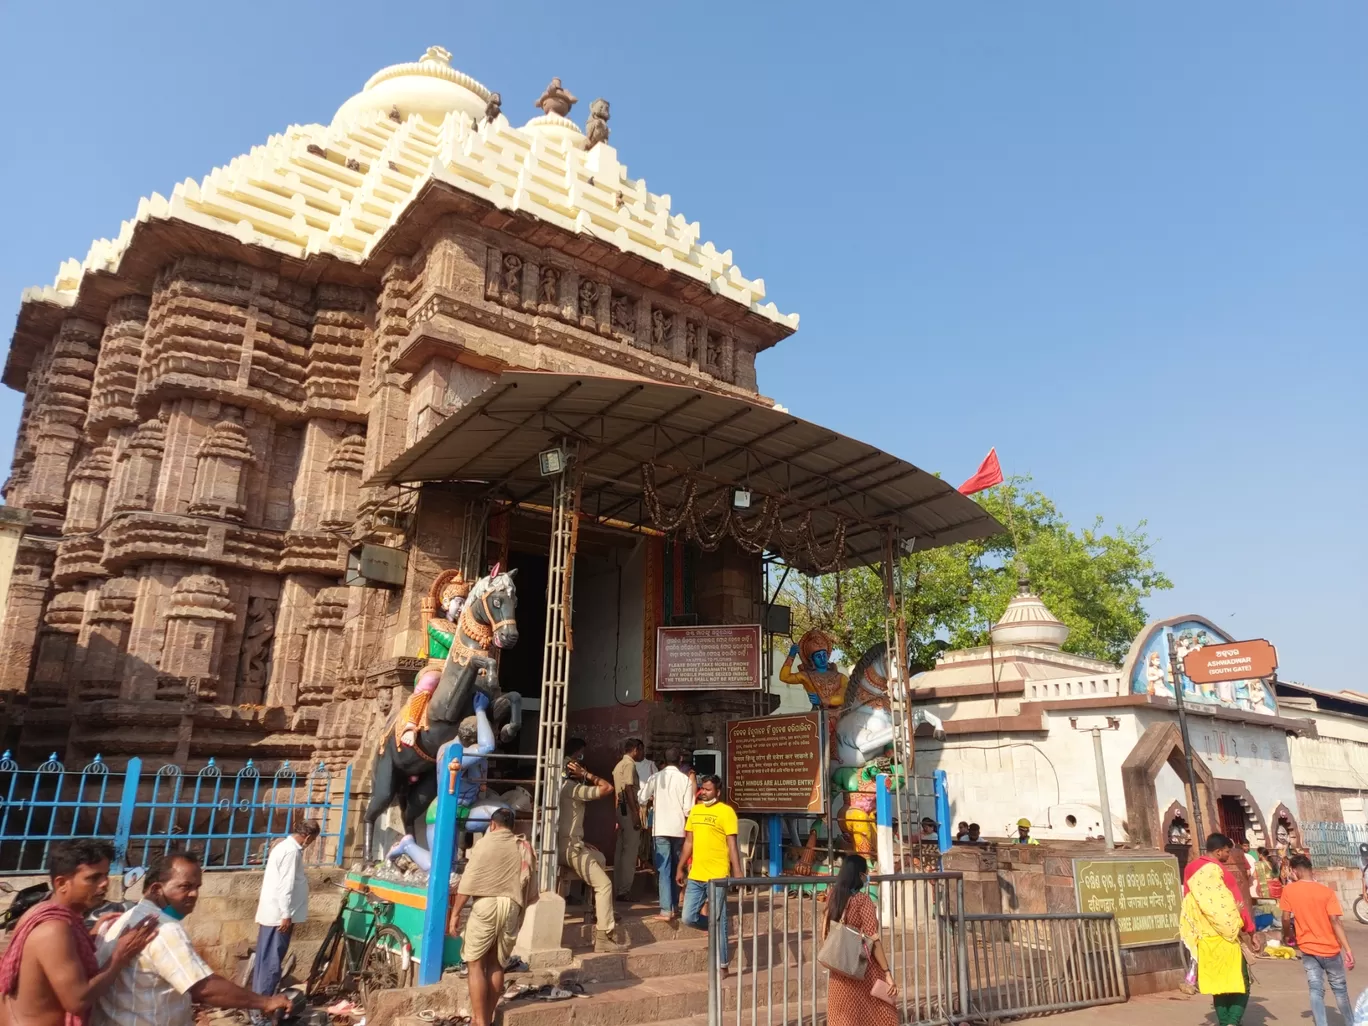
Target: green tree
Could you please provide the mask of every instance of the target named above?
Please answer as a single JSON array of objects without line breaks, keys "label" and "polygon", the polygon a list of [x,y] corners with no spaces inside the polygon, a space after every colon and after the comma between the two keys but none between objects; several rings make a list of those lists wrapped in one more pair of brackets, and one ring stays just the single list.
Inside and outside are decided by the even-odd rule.
[{"label": "green tree", "polygon": [[[1046,495],[1027,488],[1030,478],[1016,477],[975,497],[1009,531],[991,538],[905,555],[900,562],[897,581],[907,621],[909,655],[914,668],[929,669],[940,651],[987,644],[989,627],[999,619],[1018,587],[1019,567],[1054,614],[1071,629],[1064,650],[1119,663],[1148,619],[1142,601],[1155,591],[1173,587],[1171,581],[1155,567],[1143,521],[1134,528],[1118,527],[1106,532],[1101,516],[1084,529],[1073,529]],[[815,579],[787,579],[783,599],[793,606],[795,637],[811,626],[822,626],[834,635],[851,660],[886,636],[887,610],[882,579],[875,570],[859,568]]]}]

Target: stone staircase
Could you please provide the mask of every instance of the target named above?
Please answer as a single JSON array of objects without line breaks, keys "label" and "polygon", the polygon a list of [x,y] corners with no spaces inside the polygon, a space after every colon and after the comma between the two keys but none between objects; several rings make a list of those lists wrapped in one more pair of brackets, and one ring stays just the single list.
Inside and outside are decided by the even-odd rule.
[{"label": "stone staircase", "polygon": [[[651,919],[655,909],[637,905],[619,918],[630,947],[621,953],[593,953],[591,925],[578,918],[567,921],[565,939],[574,957],[571,964],[560,969],[508,975],[505,984],[520,983],[535,988],[548,983],[580,985],[585,995],[554,1001],[525,998],[504,1003],[499,1017],[504,1026],[702,1026],[708,1019],[707,935],[703,931]],[[746,1006],[757,986],[757,1011],[779,1026],[785,994],[790,1002],[790,1018],[796,1018],[799,984],[796,969],[796,941],[767,937],[768,924],[763,918],[757,953],[748,926],[743,956],[733,959],[733,975],[723,983],[724,1008],[730,1009],[729,1022],[734,1022],[737,981],[744,981]],[[451,975],[435,986],[397,991],[383,996],[369,1009],[368,1022],[412,1026],[428,1026],[416,1013],[427,1008],[440,1017],[469,1011],[465,980]],[[774,971],[756,981],[753,971],[763,972],[773,961]],[[770,1001],[776,1006],[771,1020],[765,1011]],[[825,1001],[825,985],[819,985],[819,1000]],[[810,958],[810,939],[803,954]],[[744,1008],[743,1019],[749,1020],[749,1007]],[[781,968],[788,966],[787,983]],[[737,975],[738,963],[746,967]]]}]

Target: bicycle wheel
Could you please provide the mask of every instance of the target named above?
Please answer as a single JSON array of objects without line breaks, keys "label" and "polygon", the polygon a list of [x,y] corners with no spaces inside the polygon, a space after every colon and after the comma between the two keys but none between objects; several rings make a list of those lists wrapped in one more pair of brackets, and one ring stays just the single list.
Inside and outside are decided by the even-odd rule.
[{"label": "bicycle wheel", "polygon": [[330,925],[325,937],[314,958],[305,987],[306,997],[313,998],[322,994],[325,988],[335,986],[338,978],[345,970],[342,954],[345,937],[342,918],[340,914]]},{"label": "bicycle wheel", "polygon": [[373,997],[381,991],[409,986],[412,978],[412,948],[406,935],[396,927],[387,925],[380,928],[369,940],[360,960],[358,975],[358,980],[362,1003],[367,1005]]},{"label": "bicycle wheel", "polygon": [[1361,896],[1353,902],[1353,912],[1357,920],[1361,923],[1368,924],[1368,897]]}]

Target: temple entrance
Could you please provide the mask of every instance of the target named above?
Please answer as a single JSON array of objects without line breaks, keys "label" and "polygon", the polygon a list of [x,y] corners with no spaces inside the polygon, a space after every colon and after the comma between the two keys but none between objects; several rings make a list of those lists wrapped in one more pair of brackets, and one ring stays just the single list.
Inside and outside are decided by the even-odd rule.
[{"label": "temple entrance", "polygon": [[1220,798],[1218,804],[1218,812],[1221,832],[1228,837],[1238,845],[1248,840],[1245,810],[1238,797],[1226,795]]}]

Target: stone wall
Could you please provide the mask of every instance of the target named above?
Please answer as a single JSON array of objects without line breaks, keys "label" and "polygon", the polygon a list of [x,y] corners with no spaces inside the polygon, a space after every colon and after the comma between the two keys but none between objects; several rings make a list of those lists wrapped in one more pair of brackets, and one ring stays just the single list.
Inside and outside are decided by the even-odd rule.
[{"label": "stone wall", "polygon": [[[1028,846],[1005,844],[953,847],[942,859],[946,871],[964,874],[966,911],[975,915],[1066,913],[1079,911],[1073,871],[1073,858],[1100,858],[1106,850],[1102,841],[1082,842],[1050,842]],[[1176,989],[1187,965],[1182,944],[1175,943],[1123,949],[1122,957],[1131,996]],[[1163,853],[1141,850],[1117,850],[1116,858],[1149,856]]]},{"label": "stone wall", "polygon": [[[196,910],[184,921],[196,950],[216,972],[235,978],[250,950],[255,947],[258,928],[254,920],[262,876],[261,870],[205,872]],[[290,950],[296,961],[295,976],[302,980],[329,925],[341,906],[344,891],[331,885],[331,881],[341,881],[345,873],[339,867],[308,869],[310,885],[309,917],[305,923],[296,927]],[[111,882],[107,900],[139,900],[142,894],[141,884],[137,884],[125,894],[117,874]],[[16,890],[48,881],[46,876],[5,875],[0,878]],[[11,935],[0,938],[0,954]]]}]

